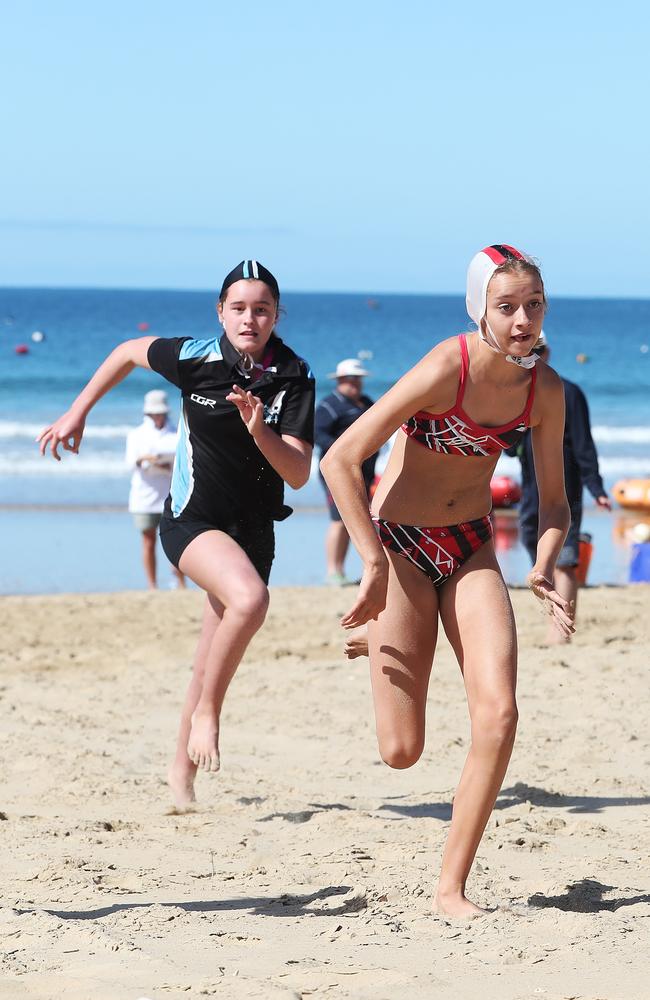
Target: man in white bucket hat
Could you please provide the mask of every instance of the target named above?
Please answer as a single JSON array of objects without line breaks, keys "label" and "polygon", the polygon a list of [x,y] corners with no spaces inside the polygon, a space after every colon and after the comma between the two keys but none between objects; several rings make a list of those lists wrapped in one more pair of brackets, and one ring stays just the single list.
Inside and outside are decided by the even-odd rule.
[{"label": "man in white bucket hat", "polygon": [[[143,409],[144,418],[142,424],[130,431],[127,437],[126,460],[132,474],[128,508],[142,537],[142,556],[147,582],[150,589],[155,589],[157,585],[156,568],[156,545],[159,525],[165,500],[169,492],[177,438],[176,428],[169,419],[169,409],[166,391],[155,389],[145,393]],[[185,587],[184,577],[176,568],[172,567],[178,586]]]},{"label": "man in white bucket hat", "polygon": [[[323,399],[317,407],[315,414],[315,442],[322,457],[341,434],[373,404],[373,399],[363,394],[363,380],[369,373],[358,358],[347,358],[338,363],[335,371],[328,374],[328,378],[336,380],[336,389]],[[336,585],[344,585],[349,582],[345,575],[344,564],[349,546],[349,535],[336,506],[321,474],[330,516],[330,523],[326,536],[325,545],[327,568],[327,582]],[[374,477],[376,454],[365,461],[362,468],[366,488],[369,493]]]},{"label": "man in white bucket hat", "polygon": [[336,371],[328,374],[328,378],[337,380],[337,386],[340,384],[338,380],[361,379],[371,374],[364,369],[361,361],[356,358],[349,358],[341,361],[337,364]]}]

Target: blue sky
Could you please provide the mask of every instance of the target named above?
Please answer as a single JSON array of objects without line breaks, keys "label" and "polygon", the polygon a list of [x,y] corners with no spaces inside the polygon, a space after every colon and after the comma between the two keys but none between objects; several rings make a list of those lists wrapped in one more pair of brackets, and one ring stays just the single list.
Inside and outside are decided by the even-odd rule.
[{"label": "blue sky", "polygon": [[488,242],[509,242],[540,258],[551,295],[650,296],[648,165],[650,161],[647,42],[650,14],[642,2],[512,4],[349,1],[312,5],[285,0],[238,3],[101,0],[3,2],[2,91],[0,179],[0,285],[212,288],[240,258],[256,256],[275,272],[285,290],[461,292],[468,258]]}]

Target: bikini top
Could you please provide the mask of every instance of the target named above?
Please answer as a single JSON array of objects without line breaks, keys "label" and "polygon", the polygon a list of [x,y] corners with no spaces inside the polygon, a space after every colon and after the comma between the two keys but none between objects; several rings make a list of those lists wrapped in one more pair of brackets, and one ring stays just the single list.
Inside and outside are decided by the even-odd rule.
[{"label": "bikini top", "polygon": [[536,368],[532,369],[529,393],[524,412],[513,421],[499,427],[486,427],[478,424],[461,409],[469,368],[469,355],[465,334],[460,334],[461,368],[459,385],[456,400],[452,408],[440,414],[432,414],[426,411],[419,411],[401,426],[409,437],[433,451],[446,454],[469,456],[483,456],[494,455],[507,448],[514,446],[523,436],[529,424],[536,383]]}]

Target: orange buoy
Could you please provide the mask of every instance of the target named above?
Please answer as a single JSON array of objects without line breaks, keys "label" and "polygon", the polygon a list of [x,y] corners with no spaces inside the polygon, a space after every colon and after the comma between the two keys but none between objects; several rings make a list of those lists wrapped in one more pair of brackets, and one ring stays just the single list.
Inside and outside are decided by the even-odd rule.
[{"label": "orange buoy", "polygon": [[490,486],[493,506],[497,508],[508,508],[518,503],[521,498],[521,489],[519,485],[515,480],[508,476],[496,476],[491,479]]},{"label": "orange buoy", "polygon": [[650,478],[644,479],[625,479],[618,482],[613,486],[612,493],[614,498],[619,505],[627,509],[650,510]]},{"label": "orange buoy", "polygon": [[15,353],[19,355],[25,355],[29,353],[29,347],[25,344],[17,344],[14,349]]},{"label": "orange buoy", "polygon": [[149,323],[147,322],[139,322],[137,325],[137,329],[142,332],[146,332],[149,328]]}]

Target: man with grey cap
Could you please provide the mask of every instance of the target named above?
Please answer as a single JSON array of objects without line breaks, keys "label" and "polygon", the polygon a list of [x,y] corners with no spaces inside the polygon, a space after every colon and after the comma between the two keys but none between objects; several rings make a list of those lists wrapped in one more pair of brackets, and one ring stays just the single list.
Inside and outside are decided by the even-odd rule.
[{"label": "man with grey cap", "polygon": [[[328,374],[329,378],[336,380],[336,389],[321,401],[315,410],[315,442],[320,451],[321,458],[341,434],[373,404],[373,400],[362,392],[364,378],[369,374],[357,358],[349,358],[338,362],[335,372]],[[330,520],[325,542],[327,569],[327,583],[343,585],[349,582],[345,575],[344,564],[349,546],[349,535],[321,473],[320,478],[324,488],[328,505]],[[373,480],[377,455],[375,453],[363,463],[362,472],[368,493]]]},{"label": "man with grey cap", "polygon": [[[139,426],[127,433],[126,462],[132,472],[128,509],[133,516],[135,526],[142,534],[142,555],[146,578],[150,590],[157,587],[156,566],[156,540],[165,500],[169,492],[177,438],[176,428],[169,420],[169,408],[165,391],[156,389],[146,393],[143,406],[144,420]],[[172,568],[179,586],[185,587],[184,576],[173,566]]]}]

